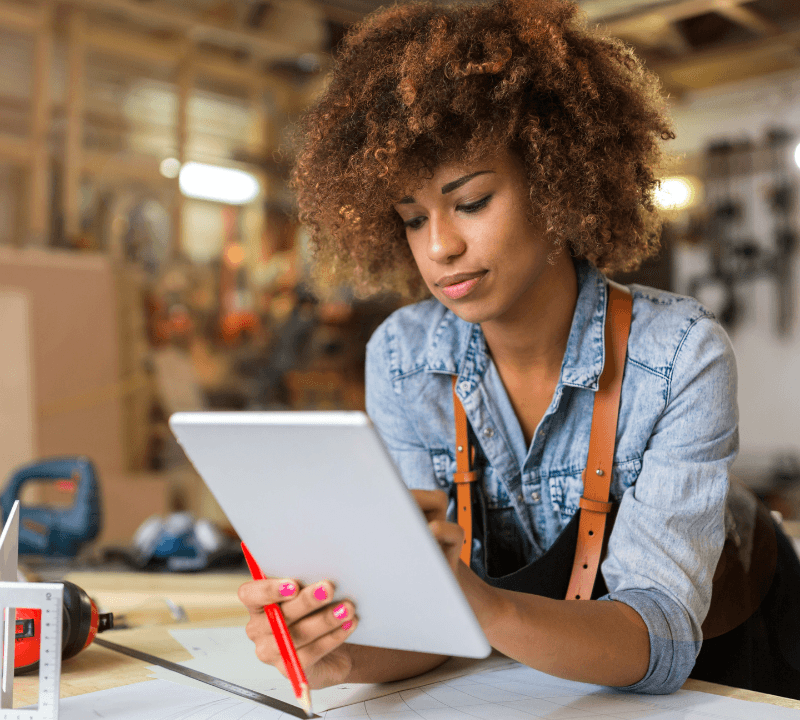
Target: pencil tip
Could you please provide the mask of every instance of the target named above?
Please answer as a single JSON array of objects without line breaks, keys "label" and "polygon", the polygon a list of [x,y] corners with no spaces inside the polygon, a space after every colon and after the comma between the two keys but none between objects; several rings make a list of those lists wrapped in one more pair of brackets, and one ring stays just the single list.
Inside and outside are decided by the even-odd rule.
[{"label": "pencil tip", "polygon": [[311,704],[310,692],[309,691],[308,686],[304,686],[302,690],[301,694],[298,700],[301,706],[306,713],[308,718],[313,718],[314,715]]}]

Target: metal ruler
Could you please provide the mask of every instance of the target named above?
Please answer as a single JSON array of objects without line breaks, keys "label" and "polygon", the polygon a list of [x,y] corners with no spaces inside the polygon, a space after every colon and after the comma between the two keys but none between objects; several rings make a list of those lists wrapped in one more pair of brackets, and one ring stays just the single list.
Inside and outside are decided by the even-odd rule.
[{"label": "metal ruler", "polygon": [[[20,709],[0,708],[0,720],[58,720],[62,640],[63,585],[59,583],[42,583],[0,582],[0,611],[9,608],[38,608],[42,610],[40,633],[39,690],[38,707],[31,709]],[[13,683],[13,672],[9,681]],[[10,637],[15,637],[13,630]]]},{"label": "metal ruler", "polygon": [[[164,668],[236,695],[273,708],[298,718],[305,719],[309,717],[301,708],[263,694],[259,692],[208,674],[138,650],[109,641],[103,638],[95,638],[93,643],[126,655]],[[319,718],[319,715],[311,715],[312,718]],[[4,720],[1,715],[0,720]]]}]

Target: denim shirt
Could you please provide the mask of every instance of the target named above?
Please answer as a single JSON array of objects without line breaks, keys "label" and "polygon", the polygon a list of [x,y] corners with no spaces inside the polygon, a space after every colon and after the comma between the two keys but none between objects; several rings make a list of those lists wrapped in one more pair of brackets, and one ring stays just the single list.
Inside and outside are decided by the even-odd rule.
[{"label": "denim shirt", "polygon": [[[651,652],[647,675],[626,690],[665,694],[679,689],[690,674],[702,642],[701,625],[709,609],[713,574],[732,520],[726,511],[730,467],[739,448],[735,358],[727,335],[711,313],[693,299],[633,284],[633,314],[621,394],[611,490],[619,508],[601,571],[609,591],[601,600],[617,600],[637,610],[648,627]],[[375,331],[366,348],[366,408],[409,489],[442,489],[451,496],[447,519],[456,522],[452,475],[456,471],[452,375],[458,376],[457,390],[474,436],[476,461],[487,505],[487,545],[499,548],[490,574],[504,575],[541,557],[578,509],[588,451],[593,403],[603,365],[607,285],[605,277],[587,261],[575,261],[579,293],[557,388],[529,446],[487,348],[480,325],[463,321],[433,298],[397,310]],[[480,539],[473,540],[471,568],[486,576]]]}]

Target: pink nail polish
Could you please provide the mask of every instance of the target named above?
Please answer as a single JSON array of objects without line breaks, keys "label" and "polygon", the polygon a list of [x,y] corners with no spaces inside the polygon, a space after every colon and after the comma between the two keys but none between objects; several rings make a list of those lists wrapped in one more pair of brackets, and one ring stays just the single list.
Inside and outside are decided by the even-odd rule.
[{"label": "pink nail polish", "polygon": [[293,595],[296,589],[294,583],[283,583],[280,587],[280,594],[285,597]]},{"label": "pink nail polish", "polygon": [[341,626],[343,630],[347,631],[348,630],[352,627],[352,621],[348,621]]},{"label": "pink nail polish", "polygon": [[333,611],[334,617],[340,620],[347,617],[347,610],[343,603],[337,606]]},{"label": "pink nail polish", "polygon": [[320,586],[314,591],[314,595],[316,599],[322,601],[327,600],[328,596],[327,591],[324,586]]}]

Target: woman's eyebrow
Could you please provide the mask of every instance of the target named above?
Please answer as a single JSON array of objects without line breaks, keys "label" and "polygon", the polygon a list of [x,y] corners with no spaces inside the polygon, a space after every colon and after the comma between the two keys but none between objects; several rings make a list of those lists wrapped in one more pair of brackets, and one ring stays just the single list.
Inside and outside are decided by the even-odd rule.
[{"label": "woman's eyebrow", "polygon": [[[483,170],[464,176],[442,186],[442,194],[446,194],[462,186],[475,177],[483,174],[494,173],[494,171],[488,170]],[[398,201],[397,204],[412,204],[416,202],[412,196],[406,196]]]},{"label": "woman's eyebrow", "polygon": [[442,186],[442,194],[446,194],[462,186],[473,178],[480,175],[495,172],[490,170],[482,170],[463,177]]}]

